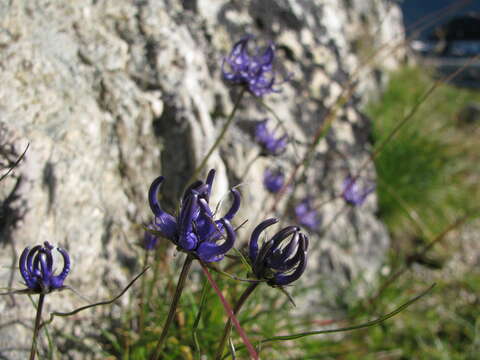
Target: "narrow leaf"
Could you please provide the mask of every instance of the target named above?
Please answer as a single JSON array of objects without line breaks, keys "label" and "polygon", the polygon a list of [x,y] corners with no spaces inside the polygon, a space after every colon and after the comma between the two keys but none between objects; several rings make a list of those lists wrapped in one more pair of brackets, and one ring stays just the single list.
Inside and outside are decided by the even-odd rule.
[{"label": "narrow leaf", "polygon": [[290,335],[278,336],[273,337],[261,340],[259,344],[263,344],[268,342],[288,340],[292,340],[308,336],[322,334],[340,332],[355,330],[359,329],[373,326],[385,321],[390,318],[396,315],[429,293],[433,289],[436,284],[433,284],[427,289],[412,299],[403,304],[399,307],[393,311],[375,320],[371,321],[358,325],[348,327],[333,329],[304,332]]}]

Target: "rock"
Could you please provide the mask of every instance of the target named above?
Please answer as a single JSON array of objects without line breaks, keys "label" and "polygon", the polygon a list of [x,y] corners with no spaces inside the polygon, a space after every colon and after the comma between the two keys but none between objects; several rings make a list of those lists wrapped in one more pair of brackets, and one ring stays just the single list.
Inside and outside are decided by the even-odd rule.
[{"label": "rock", "polygon": [[[146,194],[150,182],[161,173],[166,177],[163,202],[173,210],[183,187],[216,138],[235,100],[236,92],[221,81],[220,65],[233,43],[247,32],[257,35],[259,40],[277,42],[279,63],[294,76],[281,93],[269,95],[264,101],[279,115],[296,143],[280,160],[288,172],[305,153],[314,132],[333,115],[335,119],[327,136],[321,140],[302,181],[297,184],[290,202],[286,197],[277,205],[277,214],[284,214],[285,222],[293,222],[290,204],[312,194],[317,205],[328,202],[319,209],[325,225],[336,219],[325,234],[310,232],[312,250],[305,283],[311,285],[324,281],[331,294],[310,293],[299,301],[299,309],[322,308],[346,290],[363,294],[373,285],[389,242],[384,227],[375,216],[376,200],[373,195],[361,209],[347,208],[338,197],[344,176],[366,164],[365,173],[374,178],[374,168],[369,162],[369,120],[361,113],[360,106],[379,90],[383,80],[370,75],[395,67],[404,55],[389,50],[386,57],[357,69],[384,43],[401,42],[403,34],[398,8],[383,0],[370,0],[298,2],[293,0],[259,1],[129,1],[125,0],[52,2],[41,0],[34,2],[17,1],[0,4],[0,86],[1,162],[5,164],[21,154],[28,142],[31,146],[19,167],[1,185],[3,208],[1,222],[0,285],[20,287],[15,258],[24,247],[48,240],[69,250],[75,264],[66,282],[88,297],[102,300],[117,292],[139,268],[140,258],[132,245],[142,237],[141,224],[151,219]],[[262,186],[263,169],[274,160],[263,158],[253,163],[247,175],[243,174],[258,151],[247,125],[253,121],[272,116],[251,96],[247,95],[220,150],[215,152],[207,164],[218,171],[213,202],[219,200],[229,187],[244,181],[241,217],[254,226],[263,207],[273,205]],[[0,298],[3,324],[13,321],[12,325],[0,327],[0,354],[10,359],[25,358],[32,330],[20,324],[32,322],[34,312],[27,298],[15,296],[15,306],[9,297]],[[71,322],[55,319],[56,330],[92,340],[91,327],[98,328],[98,318],[118,318],[121,311],[116,306],[94,310]],[[47,297],[46,311],[66,311],[85,303],[72,293],[64,292]],[[95,358],[96,346],[79,346],[57,343],[66,358]],[[356,86],[344,105],[336,106],[343,87]]]}]

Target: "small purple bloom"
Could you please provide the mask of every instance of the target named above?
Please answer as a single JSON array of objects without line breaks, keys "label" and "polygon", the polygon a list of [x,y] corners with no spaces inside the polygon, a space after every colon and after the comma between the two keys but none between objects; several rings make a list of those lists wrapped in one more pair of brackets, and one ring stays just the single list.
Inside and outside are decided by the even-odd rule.
[{"label": "small purple bloom", "polygon": [[52,250],[55,248],[47,242],[44,242],[44,246],[38,245],[31,249],[25,248],[20,257],[19,264],[20,272],[28,288],[36,293],[47,294],[54,290],[63,289],[63,283],[70,270],[70,259],[68,254],[63,248],[56,248],[63,258],[63,269],[58,275],[54,275]]},{"label": "small purple bloom", "polygon": [[271,238],[263,242],[259,249],[258,241],[261,234],[266,228],[273,225],[279,221],[275,218],[271,218],[260,223],[252,232],[249,244],[249,258],[253,272],[258,279],[265,279],[270,286],[280,286],[287,285],[298,279],[303,273],[307,264],[307,260],[306,255],[308,247],[308,237],[301,232],[299,227],[295,226],[289,226],[279,231]]},{"label": "small purple bloom", "polygon": [[263,182],[266,189],[271,193],[275,193],[279,192],[282,188],[284,184],[285,180],[285,176],[282,170],[280,169],[272,170],[268,168],[267,168],[264,173],[264,177]]},{"label": "small purple bloom", "polygon": [[295,213],[297,220],[301,225],[306,227],[309,229],[314,230],[318,229],[320,224],[319,215],[316,209],[312,208],[311,200],[308,196],[300,202],[295,208]]},{"label": "small purple bloom", "polygon": [[261,53],[257,47],[253,55],[248,52],[248,42],[254,38],[249,35],[244,37],[236,43],[228,57],[224,58],[222,65],[222,73],[225,80],[231,83],[245,86],[253,94],[258,97],[273,92],[280,92],[273,87],[280,84],[276,82],[275,73],[273,67],[275,52],[275,45],[272,43]]},{"label": "small purple bloom", "polygon": [[[157,236],[153,233],[150,231],[146,230],[144,231],[143,246],[147,251],[152,250],[155,248],[158,241],[158,236]],[[159,228],[154,224],[156,223],[152,223],[147,226],[148,230],[159,231]]]},{"label": "small purple bloom", "polygon": [[350,176],[347,176],[344,181],[343,184],[342,196],[347,203],[353,206],[361,206],[364,202],[369,194],[373,192],[376,187],[374,183],[364,181],[359,184],[359,178],[354,178]]},{"label": "small purple bloom", "polygon": [[[176,218],[163,210],[158,201],[158,193],[160,186],[164,179],[162,176],[154,180],[149,191],[149,200],[150,206],[155,216],[154,224],[160,234],[171,241],[184,251],[192,253],[200,259],[206,262],[220,261],[233,246],[236,236],[230,223],[239,209],[241,200],[239,192],[235,189],[230,189],[233,197],[233,202],[230,208],[224,216],[218,220],[214,220],[214,215],[210,208],[208,203],[215,174],[213,168],[209,173],[205,182],[198,181],[191,185],[186,191],[181,202],[180,211]],[[225,236],[223,243],[219,244]]]},{"label": "small purple bloom", "polygon": [[286,149],[288,142],[288,137],[286,133],[283,136],[276,138],[274,132],[270,132],[267,127],[268,119],[257,122],[255,129],[255,138],[257,142],[262,146],[263,154],[268,155],[277,156],[283,153]]}]

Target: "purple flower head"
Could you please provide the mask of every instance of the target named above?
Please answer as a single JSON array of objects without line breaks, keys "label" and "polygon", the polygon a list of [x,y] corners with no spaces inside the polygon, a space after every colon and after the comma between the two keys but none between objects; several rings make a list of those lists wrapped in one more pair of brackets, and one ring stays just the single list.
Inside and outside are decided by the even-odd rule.
[{"label": "purple flower head", "polygon": [[205,182],[197,181],[186,190],[180,206],[180,211],[177,217],[169,214],[162,209],[158,201],[158,193],[160,186],[164,179],[162,176],[154,180],[149,191],[149,200],[150,206],[155,216],[155,225],[161,235],[167,238],[175,244],[182,250],[193,254],[203,261],[208,262],[220,261],[233,246],[236,236],[230,223],[239,209],[241,200],[239,192],[235,189],[231,189],[233,203],[225,215],[218,220],[214,220],[214,215],[209,206],[209,200],[215,172],[212,168],[209,173]]},{"label": "purple flower head", "polygon": [[268,168],[267,168],[264,173],[263,183],[266,189],[271,193],[275,193],[279,192],[282,188],[284,184],[285,180],[285,176],[282,170],[280,169],[272,170]]},{"label": "purple flower head", "polygon": [[20,257],[19,264],[20,272],[28,289],[29,289],[36,293],[47,294],[54,290],[61,289],[63,288],[63,283],[70,270],[70,259],[68,254],[63,248],[56,248],[63,258],[63,269],[58,275],[54,275],[52,250],[55,248],[47,242],[44,242],[44,246],[38,245],[31,249],[27,247],[23,251]]},{"label": "purple flower head", "polygon": [[303,273],[307,264],[307,260],[306,255],[308,247],[308,237],[301,232],[299,227],[295,226],[289,226],[279,231],[269,239],[266,239],[259,248],[258,241],[261,234],[265,229],[279,221],[275,218],[271,218],[260,223],[252,232],[249,244],[249,258],[253,272],[258,279],[265,279],[270,286],[280,286],[287,285],[298,279]]},{"label": "purple flower head", "polygon": [[359,181],[359,178],[354,178],[350,176],[347,176],[344,181],[343,184],[342,196],[347,203],[353,206],[361,206],[364,202],[369,194],[373,192],[376,187],[374,183],[370,182],[363,181]]},{"label": "purple flower head", "polygon": [[280,92],[274,87],[280,84],[276,80],[275,74],[273,66],[275,55],[275,47],[272,42],[262,53],[258,48],[255,49],[254,54],[250,54],[248,50],[249,41],[254,38],[249,35],[244,37],[236,43],[228,57],[224,58],[222,65],[222,74],[224,79],[232,84],[243,85],[253,94],[258,97],[273,92]]},{"label": "purple flower head", "polygon": [[[158,241],[158,236],[157,236],[153,233],[151,231],[145,230],[144,233],[143,244],[142,244],[145,250],[150,251],[148,250],[152,250],[155,248]],[[152,223],[147,226],[147,229],[155,231],[159,231],[159,228],[154,224],[156,223]]]},{"label": "purple flower head", "polygon": [[320,219],[317,210],[312,207],[311,198],[307,197],[300,202],[295,208],[295,214],[298,222],[303,226],[309,229],[314,230],[318,229],[320,223]]},{"label": "purple flower head", "polygon": [[268,155],[277,156],[281,154],[285,151],[288,144],[288,138],[287,133],[280,137],[275,138],[274,132],[270,132],[267,127],[268,119],[257,122],[255,129],[255,138],[257,142],[262,146],[263,154]]}]

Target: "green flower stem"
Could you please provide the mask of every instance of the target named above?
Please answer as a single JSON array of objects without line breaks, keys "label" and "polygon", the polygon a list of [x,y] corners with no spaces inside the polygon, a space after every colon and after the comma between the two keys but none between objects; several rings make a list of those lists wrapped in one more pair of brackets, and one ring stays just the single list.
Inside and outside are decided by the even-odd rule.
[{"label": "green flower stem", "polygon": [[38,300],[36,317],[35,322],[31,348],[30,352],[30,356],[29,358],[30,360],[34,360],[35,359],[36,351],[37,339],[40,327],[41,318],[43,307],[44,302],[45,294],[41,293]]},{"label": "green flower stem", "polygon": [[[215,358],[217,360],[223,359],[222,357],[226,343],[231,331],[232,323],[229,318],[224,329],[223,335],[216,353]],[[245,290],[236,303],[233,310],[234,314],[237,315],[243,305],[249,296],[250,296],[260,283],[256,282],[258,283],[253,283]]]},{"label": "green flower stem", "polygon": [[207,154],[203,159],[201,163],[195,170],[192,176],[186,184],[189,184],[196,179],[198,175],[202,170],[205,166],[208,160],[217,147],[219,146],[231,124],[242,100],[246,90],[245,86],[240,92],[238,97],[230,114],[220,133],[212,146],[209,150]]},{"label": "green flower stem", "polygon": [[[140,335],[142,335],[144,330],[145,320],[145,307],[146,301],[145,303],[146,281],[146,277],[142,277],[140,294],[139,297],[139,331]],[[144,268],[148,266],[149,258],[149,251],[145,250],[144,262],[143,267],[144,265]]]},{"label": "green flower stem", "polygon": [[157,283],[159,275],[161,263],[160,259],[163,248],[163,246],[157,246],[156,250],[155,251],[153,263],[154,269],[153,278],[151,284],[151,286],[149,286],[148,291],[146,303],[150,303],[153,293],[153,291]]},{"label": "green flower stem", "polygon": [[192,263],[194,258],[190,255],[187,255],[180,274],[175,292],[169,311],[168,315],[161,334],[154,351],[151,357],[152,360],[156,359],[158,360],[162,359],[162,349],[168,333],[170,327],[173,321],[180,298],[190,269]]}]

